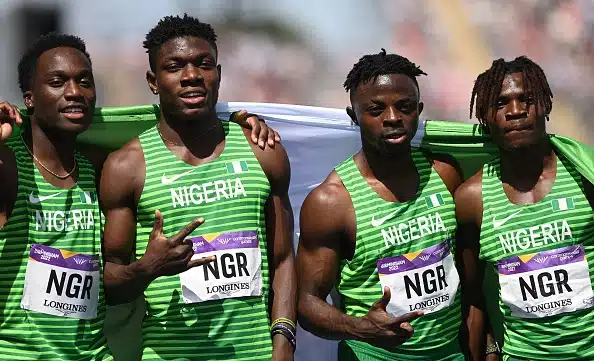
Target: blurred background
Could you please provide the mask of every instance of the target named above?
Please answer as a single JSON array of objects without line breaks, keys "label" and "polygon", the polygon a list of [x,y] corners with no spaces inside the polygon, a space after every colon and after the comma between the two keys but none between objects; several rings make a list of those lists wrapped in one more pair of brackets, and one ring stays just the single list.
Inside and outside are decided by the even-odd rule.
[{"label": "blurred background", "polygon": [[[187,13],[213,25],[218,35],[219,58],[223,76],[220,94],[220,101],[246,101],[284,103],[342,108],[348,105],[348,96],[341,85],[351,67],[364,54],[379,52],[381,48],[408,57],[430,75],[419,78],[425,118],[475,122],[469,119],[469,100],[476,75],[490,67],[494,59],[502,57],[508,60],[525,54],[542,66],[555,96],[549,131],[572,137],[594,146],[594,125],[589,118],[594,106],[594,0],[218,0],[123,1],[117,0],[88,1],[80,0],[0,0],[0,98],[22,105],[17,83],[17,63],[25,48],[40,35],[52,31],[71,33],[84,38],[92,58],[98,92],[98,106],[138,105],[159,102],[146,86],[145,73],[148,67],[148,57],[141,45],[145,35],[163,16]],[[276,123],[272,126],[281,132],[294,169],[290,194],[296,218],[295,231],[299,230],[298,217],[301,203],[309,191],[325,178],[331,167],[359,148],[358,132],[336,131],[323,133],[316,129]],[[296,361],[336,361],[335,343],[320,340],[300,330]]]},{"label": "blurred background", "polygon": [[568,135],[591,144],[592,125],[588,117],[594,105],[594,2],[590,0],[431,0],[416,1],[382,0],[190,0],[148,1],[0,0],[0,32],[3,45],[0,49],[0,98],[22,104],[17,85],[16,64],[25,47],[40,34],[55,30],[76,34],[86,40],[93,62],[99,93],[98,106],[132,105],[156,102],[156,98],[149,92],[144,79],[148,61],[142,45],[144,35],[162,16],[186,12],[212,24],[219,36],[220,62],[223,68],[221,100],[289,103],[344,108],[349,100],[341,84],[352,66],[363,54],[379,52],[382,47],[410,58],[430,75],[419,80],[427,118],[468,121],[469,101],[473,82],[477,75],[489,67],[493,59],[503,57],[509,60],[525,53],[543,67],[555,96],[550,131]]}]

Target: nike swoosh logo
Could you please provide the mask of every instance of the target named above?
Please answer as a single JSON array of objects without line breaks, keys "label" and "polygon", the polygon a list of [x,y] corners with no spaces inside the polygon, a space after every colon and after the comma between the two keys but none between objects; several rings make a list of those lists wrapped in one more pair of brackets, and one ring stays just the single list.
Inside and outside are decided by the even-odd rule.
[{"label": "nike swoosh logo", "polygon": [[395,215],[396,214],[398,213],[398,210],[389,214],[384,217],[377,219],[375,219],[375,216],[372,216],[371,225],[374,227],[378,227],[380,226]]},{"label": "nike swoosh logo", "polygon": [[184,176],[193,172],[194,171],[193,169],[171,177],[167,177],[164,173],[162,176],[161,180],[162,184],[166,184],[165,185],[174,183],[176,181],[180,178]]},{"label": "nike swoosh logo", "polygon": [[31,192],[29,196],[29,201],[34,204],[36,204],[55,197],[61,194],[62,192],[63,191],[46,196],[42,196],[36,197],[34,196],[34,192]]},{"label": "nike swoosh logo", "polygon": [[511,214],[505,218],[501,220],[497,220],[495,216],[493,218],[493,227],[496,228],[500,227],[508,221],[513,217],[521,212],[522,211],[521,209]]}]

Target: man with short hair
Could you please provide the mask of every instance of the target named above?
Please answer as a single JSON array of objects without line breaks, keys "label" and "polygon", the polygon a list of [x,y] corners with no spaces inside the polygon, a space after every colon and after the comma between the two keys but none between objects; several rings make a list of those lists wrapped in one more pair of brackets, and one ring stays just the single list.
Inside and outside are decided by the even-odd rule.
[{"label": "man with short hair", "polygon": [[215,33],[211,27],[195,18],[185,15],[164,17],[147,35],[144,44],[149,56],[148,85],[152,92],[159,95],[161,115],[158,124],[110,155],[104,167],[100,194],[106,217],[104,250],[106,259],[105,282],[108,302],[115,304],[130,302],[144,293],[148,311],[143,323],[143,360],[280,360],[292,360],[295,343],[295,283],[292,242],[292,215],[288,192],[290,173],[288,158],[282,146],[262,150],[248,141],[249,133],[234,124],[219,121],[215,109],[221,77]]},{"label": "man with short hair", "polygon": [[[299,246],[297,256],[299,287],[299,321],[304,328],[320,337],[340,340],[338,360],[465,360],[459,348],[458,333],[461,322],[458,272],[454,264],[452,238],[456,228],[453,194],[462,179],[454,166],[429,154],[410,148],[423,107],[416,77],[425,73],[407,58],[383,51],[379,54],[365,55],[354,66],[348,75],[344,85],[350,96],[351,105],[346,112],[360,128],[362,149],[335,168],[325,181],[308,195],[301,209]],[[333,286],[341,296],[343,304],[333,307],[325,301]]]}]

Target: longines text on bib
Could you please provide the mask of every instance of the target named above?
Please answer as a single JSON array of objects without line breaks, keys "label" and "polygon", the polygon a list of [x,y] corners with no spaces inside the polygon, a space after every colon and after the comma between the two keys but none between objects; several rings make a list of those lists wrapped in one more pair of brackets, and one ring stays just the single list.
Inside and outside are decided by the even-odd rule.
[{"label": "longines text on bib", "polygon": [[24,289],[20,307],[24,309],[64,317],[83,319],[93,319],[97,316],[98,296],[100,284],[100,261],[98,255],[88,255],[54,248],[38,244],[32,244],[26,271]]},{"label": "longines text on bib", "polygon": [[435,312],[445,308],[454,302],[459,283],[459,278],[451,252],[449,239],[442,243],[423,250],[398,256],[385,258],[377,260],[377,265],[379,277],[382,288],[388,286],[391,291],[391,300],[387,307],[387,312],[396,317],[416,310],[423,310],[427,313]]},{"label": "longines text on bib", "polygon": [[185,303],[195,303],[219,299],[253,296],[260,296],[262,291],[262,280],[261,269],[262,261],[257,231],[242,231],[228,233],[204,235],[191,239],[193,243],[194,253],[193,259],[215,255],[216,259],[212,262],[189,270],[180,274],[183,299]]},{"label": "longines text on bib", "polygon": [[593,295],[588,266],[584,249],[582,245],[575,245],[558,249],[508,258],[498,261],[499,280],[501,289],[501,296],[504,303],[510,308],[512,316],[523,318],[540,318],[587,308],[593,306]]}]

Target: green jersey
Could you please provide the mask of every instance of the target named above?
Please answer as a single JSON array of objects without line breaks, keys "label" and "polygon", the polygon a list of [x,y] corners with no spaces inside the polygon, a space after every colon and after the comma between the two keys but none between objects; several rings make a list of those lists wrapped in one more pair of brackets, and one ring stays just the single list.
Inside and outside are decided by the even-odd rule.
[{"label": "green jersey", "polygon": [[504,360],[594,360],[594,333],[591,328],[594,323],[592,280],[594,261],[594,225],[591,206],[585,196],[581,176],[566,159],[558,154],[556,178],[550,193],[534,204],[517,205],[510,202],[504,191],[501,180],[499,158],[484,165],[482,186],[483,212],[480,240],[480,258],[487,262],[487,272],[497,280],[495,293],[498,297],[499,308],[503,318],[504,343],[503,348]]},{"label": "green jersey", "polygon": [[413,150],[412,156],[417,168],[420,180],[417,195],[409,201],[400,203],[385,201],[373,190],[361,174],[352,157],[335,168],[351,197],[356,217],[356,245],[353,258],[342,262],[340,268],[340,279],[337,289],[342,297],[344,313],[361,318],[382,295],[384,286],[390,287],[392,296],[386,311],[392,315],[397,316],[417,310],[423,310],[425,315],[411,323],[416,331],[411,339],[389,351],[358,341],[342,341],[339,346],[339,360],[464,360],[458,345],[458,334],[461,323],[459,277],[454,263],[452,238],[456,228],[455,212],[452,196],[440,177],[422,153]]},{"label": "green jersey", "polygon": [[112,360],[103,333],[103,321],[105,314],[101,267],[101,214],[96,197],[95,176],[93,168],[89,161],[77,153],[76,158],[79,168],[78,182],[70,189],[58,188],[48,183],[39,172],[20,138],[13,138],[5,144],[15,153],[18,175],[18,190],[16,202],[8,221],[0,231],[1,268],[0,307],[0,354],[3,360],[53,360],[57,361]]},{"label": "green jersey", "polygon": [[225,134],[225,149],[216,160],[199,166],[191,166],[177,158],[164,144],[155,127],[139,136],[146,162],[146,178],[137,213],[138,225],[136,252],[140,257],[145,251],[154,220],[155,210],[160,209],[164,218],[164,234],[172,236],[188,223],[200,215],[206,221],[187,238],[193,242],[195,257],[216,256],[216,260],[210,264],[193,268],[179,275],[159,278],[153,281],[146,290],[147,314],[143,326],[143,360],[270,360],[272,349],[268,308],[269,280],[265,218],[265,206],[270,193],[270,184],[242,130],[236,123],[222,122]]}]

